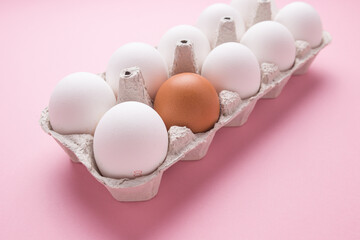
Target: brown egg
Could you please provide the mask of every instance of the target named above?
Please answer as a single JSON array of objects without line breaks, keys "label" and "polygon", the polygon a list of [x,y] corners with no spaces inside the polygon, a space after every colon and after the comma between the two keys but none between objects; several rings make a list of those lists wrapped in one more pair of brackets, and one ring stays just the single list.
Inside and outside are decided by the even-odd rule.
[{"label": "brown egg", "polygon": [[215,89],[209,81],[200,75],[192,73],[181,73],[173,76],[163,83],[157,93],[154,104],[155,109],[163,119],[168,130],[172,126],[185,126],[192,130],[193,133],[205,132],[212,128],[219,118],[220,111],[220,107],[218,95]]}]

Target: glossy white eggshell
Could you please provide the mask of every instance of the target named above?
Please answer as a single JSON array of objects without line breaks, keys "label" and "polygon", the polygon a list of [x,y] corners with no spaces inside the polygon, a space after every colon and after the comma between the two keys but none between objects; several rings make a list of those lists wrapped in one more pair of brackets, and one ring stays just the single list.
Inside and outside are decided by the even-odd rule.
[{"label": "glossy white eggshell", "polygon": [[114,178],[132,178],[142,175],[146,175],[152,172],[162,163],[166,156],[168,147],[168,134],[164,123],[156,111],[147,105],[138,102],[130,101],[118,104],[105,113],[98,125],[95,132],[93,145],[95,159],[98,167],[103,176]]},{"label": "glossy white eggshell", "polygon": [[279,11],[274,20],[282,24],[290,30],[296,40],[301,40],[305,41],[309,43],[311,47],[316,47],[320,45],[322,40],[322,35],[323,29],[321,19],[317,11],[310,5],[306,3],[302,2],[294,2],[287,5]]},{"label": "glossy white eggshell", "polygon": [[51,125],[53,130],[61,134],[94,134],[95,129],[98,122],[105,112],[115,105],[116,102],[114,94],[109,85],[99,76],[91,73],[83,72],[77,72],[69,75],[62,79],[56,86],[51,95],[49,105],[49,116]]},{"label": "glossy white eggshell", "polygon": [[211,46],[215,45],[219,27],[220,21],[223,17],[231,17],[235,23],[236,33],[239,42],[245,30],[245,26],[244,21],[239,11],[227,4],[218,3],[210,6],[205,9],[200,15],[197,22],[197,27],[206,35],[210,42]]},{"label": "glossy white eggshell", "polygon": [[281,24],[271,21],[264,21],[259,23],[258,23],[249,28],[242,38],[241,43],[245,45],[250,48],[257,58],[260,64],[265,62],[270,63],[274,63],[279,67],[280,71],[284,71],[290,69],[293,65],[295,60],[296,50],[295,44],[295,40],[290,31],[285,27]]},{"label": "glossy white eggshell", "polygon": [[200,70],[204,60],[210,51],[210,45],[209,41],[203,32],[197,28],[193,26],[187,25],[180,25],[172,28],[165,33],[162,37],[158,45],[158,49],[165,59],[168,66],[170,68],[172,67],[174,60],[174,55],[176,46],[179,41],[183,40],[187,40],[191,42],[193,46],[195,61]]},{"label": "glossy white eggshell", "polygon": [[112,88],[116,96],[118,95],[119,81],[120,74],[125,68],[136,67],[140,67],[145,83],[148,92],[151,98],[155,97],[157,91],[163,82],[167,80],[168,76],[168,71],[164,60],[160,53],[152,46],[148,44],[139,42],[132,42],[122,46],[114,52],[109,61],[106,72],[106,79],[109,84]]},{"label": "glossy white eggshell", "polygon": [[243,100],[254,95],[258,92],[261,82],[261,74],[258,61],[256,57],[249,48],[239,43],[229,42],[220,45],[213,49],[205,60],[203,66],[202,75],[211,82],[218,92],[225,90],[234,91],[238,93]]}]

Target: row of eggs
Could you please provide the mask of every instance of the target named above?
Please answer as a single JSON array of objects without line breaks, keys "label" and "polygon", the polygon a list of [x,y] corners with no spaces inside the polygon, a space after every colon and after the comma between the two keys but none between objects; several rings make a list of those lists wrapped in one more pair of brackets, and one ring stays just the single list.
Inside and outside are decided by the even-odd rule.
[{"label": "row of eggs", "polygon": [[[121,47],[111,56],[106,73],[106,83],[101,77],[94,74],[81,72],[68,75],[57,84],[51,96],[49,104],[49,118],[53,129],[60,134],[94,134],[94,156],[99,169],[103,176],[115,178],[131,177],[148,174],[157,168],[166,157],[168,146],[168,137],[167,130],[172,126],[187,126],[195,133],[208,131],[217,122],[220,112],[218,93],[222,90],[230,90],[238,93],[243,100],[256,94],[260,88],[261,75],[259,65],[264,62],[275,63],[282,72],[291,68],[295,60],[295,40],[305,40],[314,48],[322,42],[322,27],[320,17],[310,5],[300,2],[291,3],[280,10],[272,21],[266,21],[255,24],[245,32],[246,11],[244,9],[254,6],[255,0],[234,0],[231,5],[221,4],[214,4],[203,11],[196,27],[185,25],[174,27],[164,34],[160,41],[157,49],[145,43],[130,43]],[[119,83],[119,77],[122,70],[134,66],[140,67],[149,96],[154,100],[154,109],[144,104],[136,102],[126,102],[116,105]],[[192,43],[197,66],[201,71],[201,75],[190,73],[179,74],[168,79],[168,69],[172,66],[174,59],[174,51],[178,42],[185,39]],[[224,16],[234,19],[239,42],[224,43],[211,50],[216,37],[219,21]],[[235,6],[241,6],[240,12],[236,10]]]}]

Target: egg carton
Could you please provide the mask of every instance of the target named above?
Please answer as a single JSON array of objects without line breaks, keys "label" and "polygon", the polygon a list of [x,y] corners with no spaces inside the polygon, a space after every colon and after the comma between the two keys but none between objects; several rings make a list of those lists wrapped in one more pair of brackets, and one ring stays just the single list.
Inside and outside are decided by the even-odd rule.
[{"label": "egg carton", "polygon": [[[331,42],[331,35],[324,31],[321,45],[313,49],[306,41],[296,41],[296,59],[292,68],[286,71],[280,72],[278,67],[271,63],[261,63],[261,75],[262,81],[258,94],[247,99],[241,99],[237,93],[225,90],[219,93],[220,105],[220,116],[213,128],[206,132],[194,134],[189,128],[174,126],[168,130],[169,144],[167,156],[160,166],[150,174],[133,178],[114,179],[102,176],[95,162],[93,150],[93,136],[88,134],[81,134],[63,135],[56,132],[52,129],[49,119],[48,108],[43,109],[40,120],[40,125],[45,132],[52,136],[68,155],[72,161],[82,163],[94,178],[106,187],[114,198],[119,201],[143,201],[151,199],[157,194],[164,171],[180,160],[199,160],[205,156],[216,132],[223,127],[241,126],[246,122],[257,101],[262,98],[274,98],[278,96],[292,75],[304,74],[320,51]],[[153,104],[146,89],[144,80],[141,73],[141,69],[135,67],[122,70],[119,79],[119,94],[118,103],[126,101],[139,101],[151,106]],[[200,69],[196,66],[194,53],[191,41],[184,39],[178,42],[175,52],[174,63],[169,70],[170,76],[184,72],[200,73]],[[216,45],[223,43],[236,40],[235,25],[231,17],[224,17],[220,22]],[[268,1],[261,0],[252,23],[271,19],[271,7]],[[106,80],[105,74],[100,75]]]}]

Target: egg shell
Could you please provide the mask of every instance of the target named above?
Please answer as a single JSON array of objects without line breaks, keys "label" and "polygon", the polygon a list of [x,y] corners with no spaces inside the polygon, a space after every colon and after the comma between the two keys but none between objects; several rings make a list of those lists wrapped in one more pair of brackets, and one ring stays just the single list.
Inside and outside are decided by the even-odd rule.
[{"label": "egg shell", "polygon": [[[243,101],[239,101],[239,96],[235,93],[226,91],[220,92],[221,114],[219,120],[211,130],[205,133],[197,134],[193,134],[190,129],[183,127],[171,127],[169,131],[169,148],[168,153],[163,163],[154,171],[148,175],[141,176],[134,179],[115,179],[103,177],[99,172],[95,162],[93,151],[93,136],[87,134],[63,135],[53,131],[49,121],[49,115],[48,108],[44,109],[41,115],[40,124],[44,131],[52,136],[57,142],[66,152],[72,161],[82,163],[94,178],[105,186],[116,200],[121,201],[143,201],[148,200],[156,196],[160,185],[163,172],[180,160],[198,160],[205,156],[215,134],[219,129],[227,125],[240,126],[246,122],[257,101],[263,97],[270,95],[276,96],[283,88],[291,75],[299,71],[305,71],[318,53],[322,49],[331,42],[330,34],[324,32],[322,44],[318,48],[310,49],[308,53],[297,59],[296,63],[291,70],[277,75],[269,74],[265,74],[273,77],[273,79],[267,79],[268,84],[263,84],[257,95]],[[301,43],[298,47],[304,47]]]},{"label": "egg shell", "polygon": [[143,75],[148,92],[151,98],[154,99],[155,96],[158,89],[161,85],[168,77],[168,70],[165,62],[163,58],[156,48],[150,45],[145,43],[137,42],[132,42],[122,46],[114,52],[110,59],[108,63],[106,74],[106,79],[109,84],[112,88],[116,96],[118,95],[119,83],[119,78],[120,74],[124,69],[134,67],[141,67]]},{"label": "egg shell", "polygon": [[242,36],[245,31],[245,25],[242,17],[239,12],[234,8],[227,4],[218,3],[210,6],[205,9],[200,15],[197,22],[197,27],[202,30],[209,40],[212,47],[215,47],[217,38],[217,34],[219,29],[219,25],[222,18],[228,17],[234,20],[236,32],[237,40],[239,42]]},{"label": "egg shell", "polygon": [[168,134],[164,123],[159,115],[150,107],[142,103],[131,101],[118,104],[105,113],[101,119],[95,131],[93,144],[95,160],[99,169],[103,176],[114,178],[132,178],[143,175],[147,175],[156,169],[165,159],[168,147]]},{"label": "egg shell", "polygon": [[247,27],[249,27],[255,23],[254,21],[256,17],[258,8],[261,4],[265,4],[269,1],[271,6],[270,10],[271,10],[270,18],[266,20],[271,20],[275,16],[277,11],[277,7],[275,1],[273,0],[261,0],[263,1],[255,0],[232,0],[230,5],[240,12],[241,16],[242,16]]},{"label": "egg shell", "polygon": [[250,48],[257,58],[260,64],[263,63],[273,63],[279,66],[280,71],[284,71],[289,69],[293,66],[295,59],[296,53],[295,40],[289,30],[281,24],[271,21],[265,21],[258,23],[249,28],[242,38],[241,43],[245,45]]},{"label": "egg shell", "polygon": [[172,69],[174,61],[174,55],[177,44],[182,40],[186,40],[191,43],[193,47],[196,65],[196,69],[201,69],[204,60],[210,51],[210,45],[209,41],[202,31],[195,27],[190,25],[180,25],[172,28],[165,33],[161,38],[158,45],[158,49],[164,58],[168,66],[168,69]]},{"label": "egg shell", "polygon": [[164,83],[160,88],[156,96],[154,104],[154,108],[159,114],[165,122],[167,129],[173,126],[187,126],[193,133],[205,132],[212,128],[219,118],[220,107],[218,95],[215,89],[208,80],[198,74],[190,73],[182,73],[173,76]]},{"label": "egg shell", "polygon": [[52,128],[57,132],[63,134],[93,134],[98,123],[103,114],[116,103],[115,97],[109,85],[99,76],[91,73],[83,72],[78,72],[69,75],[62,79],[56,86],[51,95],[49,103],[49,115]]},{"label": "egg shell", "polygon": [[203,66],[202,75],[211,82],[218,92],[225,90],[236,91],[243,100],[256,94],[259,89],[261,81],[261,75],[258,61],[256,57],[249,48],[239,43],[229,42],[220,45],[213,49],[205,60]]},{"label": "egg shell", "polygon": [[284,25],[293,35],[296,40],[301,40],[305,41],[309,43],[311,47],[316,47],[321,44],[322,36],[323,29],[321,19],[317,11],[310,5],[306,3],[302,2],[294,2],[287,5],[278,12],[274,20]]},{"label": "egg shell", "polygon": [[[291,75],[301,74],[305,73],[317,54],[332,41],[329,33],[323,31],[323,40],[321,45],[316,48],[310,49],[305,42],[297,41],[296,43],[298,55],[294,65],[289,71],[283,72],[262,72],[262,76],[265,78],[259,92],[254,96],[243,101],[239,101],[239,96],[233,92],[223,91],[220,93],[221,111],[221,115],[219,120],[211,130],[206,133],[194,134],[188,128],[182,127],[171,127],[169,131],[169,148],[167,156],[163,163],[154,171],[148,175],[143,176],[132,179],[117,179],[107,178],[100,175],[93,156],[93,147],[92,136],[87,134],[62,135],[52,130],[49,120],[48,108],[43,109],[40,119],[40,124],[43,130],[54,138],[59,145],[66,151],[72,161],[82,163],[94,178],[106,187],[113,197],[119,201],[143,201],[151,199],[157,194],[163,173],[167,169],[180,160],[198,160],[205,156],[215,134],[220,128],[227,126],[240,126],[245,123],[256,103],[260,99],[264,97],[277,97],[289,79]],[[274,68],[263,67],[264,64],[261,64],[262,71],[273,71]],[[105,73],[101,76],[105,79]],[[134,76],[134,80],[139,79]]]}]

